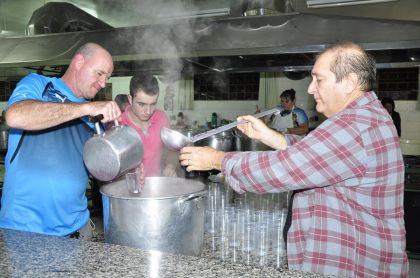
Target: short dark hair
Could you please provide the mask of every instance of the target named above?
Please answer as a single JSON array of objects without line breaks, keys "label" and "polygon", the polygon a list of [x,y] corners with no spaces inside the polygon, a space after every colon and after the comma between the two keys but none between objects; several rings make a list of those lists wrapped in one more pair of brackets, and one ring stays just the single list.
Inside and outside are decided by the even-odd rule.
[{"label": "short dark hair", "polygon": [[295,97],[296,93],[294,89],[290,89],[283,91],[281,95],[280,94],[280,98],[284,98],[288,99],[292,101],[295,101]]},{"label": "short dark hair", "polygon": [[395,103],[393,99],[388,97],[384,97],[381,101],[382,105],[384,106],[386,104],[391,104],[392,106],[392,111],[396,110],[395,109]]},{"label": "short dark hair", "polygon": [[157,80],[152,74],[137,74],[131,78],[130,83],[130,95],[134,98],[137,93],[137,92],[141,90],[142,91],[148,95],[153,96],[159,94],[159,88]]},{"label": "short dark hair", "polygon": [[116,95],[114,100],[118,105],[121,111],[123,112],[126,105],[129,104],[128,97],[128,95],[126,94],[119,94],[117,95]]},{"label": "short dark hair", "polygon": [[351,73],[355,73],[358,78],[359,84],[359,89],[363,91],[371,91],[375,87],[376,79],[376,64],[375,59],[358,44],[351,42],[339,42],[332,45],[325,49],[319,56],[327,52],[335,52],[335,57],[330,66],[330,70],[335,74],[336,82],[340,82],[344,78]]}]

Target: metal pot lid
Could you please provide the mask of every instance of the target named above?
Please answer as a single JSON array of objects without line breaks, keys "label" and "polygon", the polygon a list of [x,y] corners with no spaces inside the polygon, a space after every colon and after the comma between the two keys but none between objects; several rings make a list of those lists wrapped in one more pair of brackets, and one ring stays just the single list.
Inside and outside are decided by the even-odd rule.
[{"label": "metal pot lid", "polygon": [[147,177],[140,193],[139,194],[135,194],[128,191],[124,176],[118,180],[101,187],[100,190],[102,194],[112,198],[125,199],[166,199],[183,197],[199,193],[205,191],[205,184],[199,181],[181,178],[171,177]]}]

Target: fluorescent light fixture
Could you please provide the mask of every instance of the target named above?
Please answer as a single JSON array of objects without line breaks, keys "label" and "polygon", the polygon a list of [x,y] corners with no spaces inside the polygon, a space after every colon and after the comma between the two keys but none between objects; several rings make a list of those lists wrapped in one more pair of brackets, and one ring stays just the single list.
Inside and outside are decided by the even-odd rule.
[{"label": "fluorescent light fixture", "polygon": [[7,30],[1,30],[0,34],[0,38],[3,37],[11,37],[18,36],[20,35],[16,32]]},{"label": "fluorescent light fixture", "polygon": [[399,1],[397,0],[306,0],[307,6],[309,8],[318,8],[333,7],[346,6],[353,5],[366,4],[381,3]]},{"label": "fluorescent light fixture", "polygon": [[178,13],[172,16],[168,17],[169,18],[194,18],[209,17],[226,16],[230,14],[230,8],[219,8],[217,9],[212,9],[193,11],[189,11]]}]

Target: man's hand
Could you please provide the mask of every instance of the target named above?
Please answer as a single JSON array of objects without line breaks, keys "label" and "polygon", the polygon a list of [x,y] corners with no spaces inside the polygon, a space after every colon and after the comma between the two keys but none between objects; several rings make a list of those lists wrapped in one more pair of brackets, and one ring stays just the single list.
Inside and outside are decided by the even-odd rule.
[{"label": "man's hand", "polygon": [[210,147],[185,147],[180,150],[180,154],[179,158],[182,166],[187,166],[186,170],[188,171],[199,170],[197,171],[213,170],[211,169],[221,170],[221,166],[223,158],[225,153],[223,151],[219,151]]},{"label": "man's hand", "polygon": [[245,121],[245,123],[238,125],[237,128],[250,138],[252,139],[259,140],[263,140],[265,136],[271,132],[271,130],[263,121],[252,116],[247,115],[249,116],[242,116],[237,118],[238,121]]},{"label": "man's hand", "polygon": [[238,125],[238,129],[246,135],[252,139],[258,140],[270,147],[275,149],[282,150],[287,148],[287,142],[282,134],[269,128],[263,121],[252,116],[242,116],[237,118],[238,121],[246,121],[245,123]]},{"label": "man's hand", "polygon": [[112,101],[91,101],[93,102],[89,102],[89,115],[91,116],[95,116],[101,114],[105,117],[103,119],[102,122],[104,123],[116,120],[120,118],[121,114],[121,112],[116,102]]}]

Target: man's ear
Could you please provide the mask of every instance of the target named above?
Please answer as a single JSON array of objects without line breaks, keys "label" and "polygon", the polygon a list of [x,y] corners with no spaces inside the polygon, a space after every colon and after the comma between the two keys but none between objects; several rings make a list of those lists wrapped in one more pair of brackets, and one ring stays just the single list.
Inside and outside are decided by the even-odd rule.
[{"label": "man's ear", "polygon": [[132,103],[132,97],[129,93],[128,97],[128,101],[131,107]]},{"label": "man's ear", "polygon": [[75,66],[77,70],[80,70],[82,67],[85,61],[85,60],[84,56],[80,54],[76,54],[74,57],[75,62]]},{"label": "man's ear", "polygon": [[356,90],[358,86],[358,78],[356,74],[354,73],[350,73],[345,79],[345,93],[348,94],[349,94]]}]

